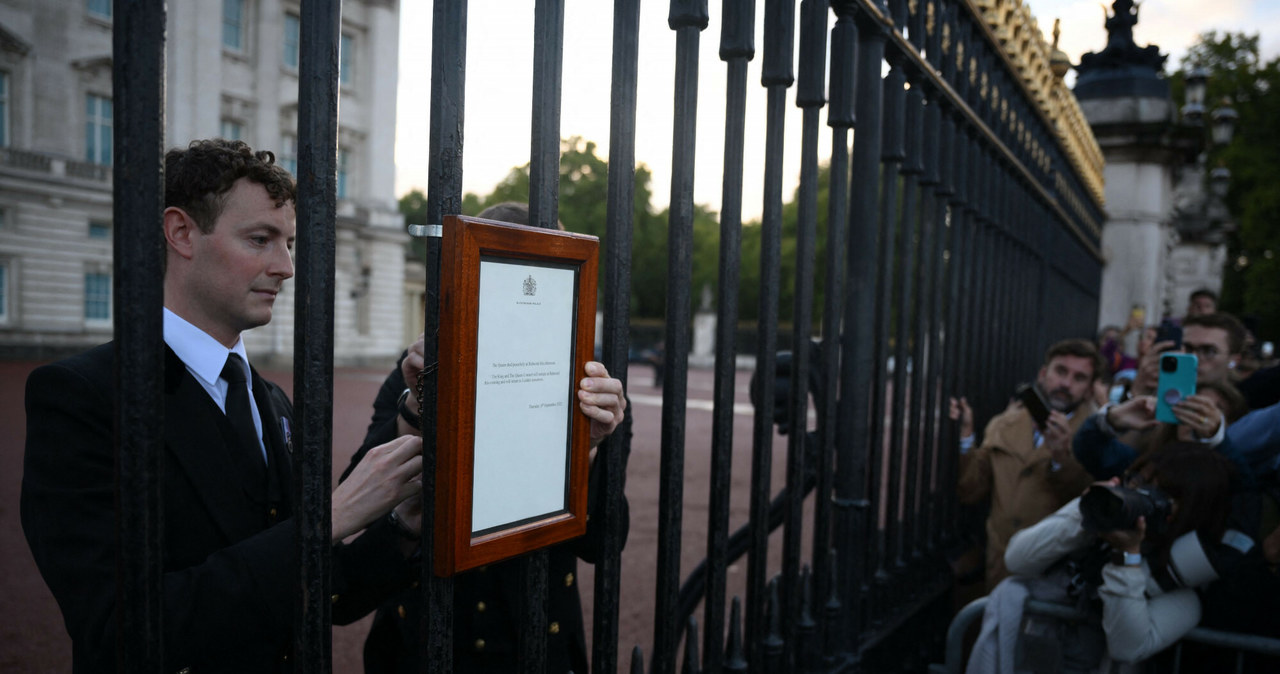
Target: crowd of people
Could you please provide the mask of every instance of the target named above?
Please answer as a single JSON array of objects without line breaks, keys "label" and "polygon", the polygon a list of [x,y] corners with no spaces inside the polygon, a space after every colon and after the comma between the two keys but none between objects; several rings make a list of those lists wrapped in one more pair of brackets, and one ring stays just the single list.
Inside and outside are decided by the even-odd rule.
[{"label": "crowd of people", "polygon": [[[1169,648],[1198,625],[1280,638],[1280,623],[1273,609],[1280,601],[1280,382],[1277,365],[1240,320],[1217,309],[1217,298],[1210,290],[1193,293],[1184,316],[1147,327],[1136,310],[1128,326],[1103,328],[1096,342],[1073,339],[1049,347],[1033,385],[1019,390],[1004,411],[989,420],[978,440],[972,410],[962,395],[950,400],[950,417],[958,424],[960,465],[957,496],[962,504],[986,506],[984,590],[989,594],[979,636],[969,657],[968,672],[1062,671],[1079,672],[1137,671],[1172,659]],[[1056,619],[1024,611],[1027,598],[1070,604],[1098,618],[1097,622]],[[1221,653],[1193,650],[1179,654],[1184,668],[1212,667]]]},{"label": "crowd of people", "polygon": [[[960,425],[958,498],[965,504],[990,504],[985,529],[985,589],[991,596],[970,671],[1107,671],[1151,658],[1200,624],[1280,636],[1280,577],[1280,367],[1266,361],[1240,320],[1218,311],[1213,293],[1198,292],[1181,320],[1145,327],[1137,311],[1127,327],[1103,329],[1097,343],[1076,339],[1050,345],[1035,379],[977,434],[973,412],[963,395],[951,400],[951,417]],[[292,406],[285,394],[251,367],[242,332],[270,322],[275,299],[293,272],[296,184],[269,152],[255,152],[242,142],[213,140],[170,151],[165,157],[164,270],[164,463],[161,485],[165,671],[276,672],[289,671],[298,571],[294,557]],[[61,608],[72,643],[74,672],[116,672],[117,595],[113,408],[114,344],[35,369],[26,384],[27,434],[21,501],[21,522],[34,559]],[[421,339],[407,349],[374,402],[369,432],[331,496],[333,619],[345,623],[377,611],[363,655],[369,672],[420,671],[420,591],[414,591],[421,526],[422,458],[416,382],[426,364]],[[516,615],[522,593],[521,572],[506,561],[457,576],[454,588],[454,662],[460,671],[516,671]],[[590,515],[586,537],[550,549],[548,671],[587,671],[585,635],[575,575],[577,559],[594,562],[601,550]],[[615,430],[628,407],[622,385],[600,363],[588,362],[574,392],[595,447]],[[1100,626],[1044,624],[1021,610],[1027,597],[1072,601],[1100,615]],[[518,223],[529,216],[522,204],[505,204],[481,215]],[[600,491],[589,485],[589,511],[598,506]]]}]

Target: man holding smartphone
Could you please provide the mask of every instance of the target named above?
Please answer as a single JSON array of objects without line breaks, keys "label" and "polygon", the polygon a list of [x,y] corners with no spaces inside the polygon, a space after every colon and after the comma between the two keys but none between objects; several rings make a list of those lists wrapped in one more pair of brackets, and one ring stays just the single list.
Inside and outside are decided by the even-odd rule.
[{"label": "man holding smartphone", "polygon": [[962,439],[960,476],[957,489],[960,502],[971,505],[990,497],[991,509],[987,521],[986,584],[988,591],[1008,575],[1004,562],[1005,547],[1014,533],[1039,521],[1076,496],[1093,480],[1071,454],[1071,437],[1093,410],[1092,386],[1104,366],[1096,347],[1090,341],[1074,339],[1058,342],[1049,348],[1035,383],[1044,405],[1015,403],[988,423],[980,446],[971,452],[973,438]]},{"label": "man holding smartphone", "polygon": [[1247,331],[1239,320],[1227,313],[1189,315],[1182,323],[1180,331],[1175,332],[1176,339],[1162,331],[1140,360],[1138,374],[1131,389],[1134,396],[1155,394],[1159,376],[1159,363],[1161,354],[1171,350],[1194,354],[1198,359],[1197,377],[1198,381],[1217,380],[1228,380],[1242,354]]}]

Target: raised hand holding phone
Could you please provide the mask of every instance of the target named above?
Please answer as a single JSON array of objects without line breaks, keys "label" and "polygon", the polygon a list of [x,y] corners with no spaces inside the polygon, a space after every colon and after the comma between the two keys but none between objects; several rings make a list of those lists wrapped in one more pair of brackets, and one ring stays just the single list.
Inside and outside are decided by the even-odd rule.
[{"label": "raised hand holding phone", "polygon": [[1044,431],[1050,415],[1049,407],[1038,387],[1033,384],[1025,384],[1017,389],[1015,396],[1023,405],[1027,409],[1038,429]]},{"label": "raised hand holding phone", "polygon": [[1180,423],[1172,408],[1183,400],[1195,394],[1198,361],[1194,354],[1166,353],[1160,356],[1160,370],[1156,396],[1156,420],[1172,424]]}]

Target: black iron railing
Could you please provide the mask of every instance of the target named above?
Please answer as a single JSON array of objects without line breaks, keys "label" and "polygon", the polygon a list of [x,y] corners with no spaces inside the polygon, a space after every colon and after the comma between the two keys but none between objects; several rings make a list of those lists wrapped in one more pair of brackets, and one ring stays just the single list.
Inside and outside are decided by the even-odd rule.
[{"label": "black iron railing", "polygon": [[[835,671],[853,668],[939,597],[950,581],[940,555],[955,531],[955,433],[945,418],[946,396],[963,391],[982,417],[1002,409],[1014,382],[1033,373],[1048,341],[1091,331],[1098,308],[1100,206],[1063,150],[1052,122],[971,0],[763,0],[726,0],[713,18],[705,0],[671,0],[667,20],[676,37],[667,307],[654,615],[651,672],[689,671]],[[116,199],[116,323],[121,367],[119,432],[121,661],[124,671],[159,671],[161,652],[158,462],[162,408],[158,393],[160,340],[161,186],[164,8],[159,0],[115,1]],[[296,672],[330,671],[329,527],[337,78],[340,1],[310,1],[302,4],[299,113],[299,245],[295,344],[296,440],[304,460],[296,467],[299,581],[306,591],[296,613]],[[727,70],[713,429],[707,558],[682,600],[680,571],[691,293],[699,41],[708,26],[720,29],[719,52]],[[784,415],[790,422],[784,486],[771,485],[776,398],[759,395],[752,437],[749,523],[736,538],[728,535],[735,353],[746,143],[764,143],[761,252],[757,371],[762,392],[776,385],[787,99],[793,83],[802,127],[793,314],[795,336]],[[603,292],[605,365],[624,381],[627,367],[640,0],[614,2],[609,182]],[[461,211],[467,2],[436,0],[432,34],[428,223]],[[530,214],[534,224],[556,226],[565,0],[539,0],[535,5]],[[629,418],[602,455],[604,551],[595,571],[592,660],[595,672],[618,671],[622,491],[630,432]],[[432,534],[423,536],[421,658],[434,673],[453,671],[453,583],[431,574]],[[525,563],[520,648],[522,670],[540,673],[546,660],[547,555],[535,552]],[[754,56],[757,15],[764,28],[765,136],[745,138],[748,63]],[[427,244],[426,358],[436,354],[438,239]],[[425,489],[432,489],[435,376],[424,377]],[[746,602],[725,596],[728,567],[741,554],[747,558]],[[769,531],[783,526],[780,575],[768,578]],[[831,155],[818,157],[822,112],[831,131]],[[827,213],[819,213],[819,165],[827,162]],[[806,494],[816,491],[811,527],[802,518]],[[825,245],[825,276],[816,288],[817,251]],[[684,619],[701,598],[702,630]],[[810,403],[816,406],[817,430],[805,433]],[[823,325],[812,326],[820,294]],[[644,669],[638,647],[630,671]]]}]

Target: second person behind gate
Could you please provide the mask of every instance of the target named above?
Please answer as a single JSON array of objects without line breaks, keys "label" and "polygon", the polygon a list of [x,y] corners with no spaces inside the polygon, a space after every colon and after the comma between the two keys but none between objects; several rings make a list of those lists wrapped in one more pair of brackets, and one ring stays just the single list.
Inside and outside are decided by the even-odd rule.
[{"label": "second person behind gate", "polygon": [[[581,410],[591,418],[592,464],[589,480],[587,535],[549,548],[547,673],[589,672],[585,630],[578,588],[577,559],[594,564],[602,552],[603,517],[598,516],[604,495],[598,486],[601,461],[596,461],[595,448],[621,423],[627,404],[621,381],[611,377],[602,363],[589,362],[578,392]],[[517,557],[454,576],[454,672],[504,674],[520,670],[518,642],[521,603],[521,564]],[[419,657],[423,608],[419,589],[409,590],[383,604],[378,610],[364,647],[363,658],[367,674],[406,674],[424,671]],[[423,366],[423,342],[421,338],[406,351],[379,391],[365,441],[344,473],[343,479],[357,467],[368,449],[399,435],[418,433],[416,389],[411,388]],[[483,210],[478,217],[528,225],[528,209],[526,204],[507,202]],[[626,498],[621,497],[621,539],[625,545],[629,520]]]}]

